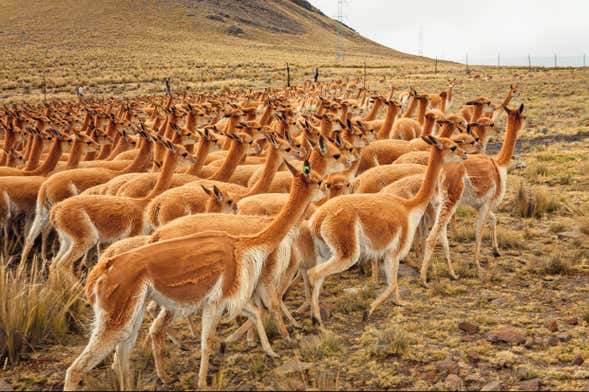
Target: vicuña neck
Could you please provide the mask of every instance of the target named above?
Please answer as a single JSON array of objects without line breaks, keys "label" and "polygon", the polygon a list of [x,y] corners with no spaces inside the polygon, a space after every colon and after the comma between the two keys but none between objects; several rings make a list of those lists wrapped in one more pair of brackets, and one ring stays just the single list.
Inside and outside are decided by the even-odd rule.
[{"label": "vicu\u00f1a neck", "polygon": [[441,170],[442,162],[442,158],[441,151],[434,146],[430,147],[430,154],[427,168],[424,180],[415,196],[407,201],[406,205],[409,209],[420,208],[425,208],[430,201],[434,192],[439,174]]},{"label": "vicu\u00f1a neck", "polygon": [[265,252],[270,253],[275,250],[293,227],[300,222],[311,200],[308,188],[308,186],[301,177],[296,177],[292,180],[290,196],[288,200],[281,210],[281,211],[267,228],[261,232],[245,239],[247,244],[246,247],[251,248],[262,248]]},{"label": "vicu\u00f1a neck", "polygon": [[202,137],[199,141],[196,156],[196,160],[186,172],[186,174],[197,176],[200,171],[204,165],[207,157],[210,151],[212,143],[208,138]]},{"label": "vicu\u00f1a neck", "polygon": [[261,176],[247,193],[244,197],[247,196],[264,193],[268,192],[269,189],[274,177],[282,162],[279,151],[269,145],[269,150],[266,156],[263,172]]},{"label": "vicu\u00f1a neck", "polygon": [[425,118],[422,131],[422,136],[427,136],[432,134],[432,131],[435,124],[435,119],[430,119],[432,118],[425,117]]},{"label": "vicu\u00f1a neck", "polygon": [[411,97],[410,100],[409,104],[404,113],[403,114],[403,118],[411,118],[417,106],[417,100],[415,97]]},{"label": "vicu\u00f1a neck", "polygon": [[390,133],[396,116],[398,111],[396,106],[389,105],[387,109],[385,120],[383,124],[379,130],[377,137],[379,140],[386,139],[390,138]]},{"label": "vicu\u00f1a neck", "polygon": [[503,167],[509,165],[511,159],[515,148],[517,136],[519,129],[513,123],[510,115],[507,120],[506,131],[504,141],[501,149],[495,159],[498,165]]},{"label": "vicu\u00f1a neck", "polygon": [[152,141],[147,141],[141,138],[140,147],[134,159],[127,167],[118,172],[119,175],[123,174],[136,172],[145,170],[146,169],[151,157],[151,150],[153,143]]},{"label": "vicu\u00f1a neck", "polygon": [[25,171],[29,171],[34,169],[38,167],[39,162],[40,158],[43,148],[43,139],[41,136],[35,135],[32,141],[31,148],[29,152],[29,156],[26,164],[24,168]]},{"label": "vicu\u00f1a neck", "polygon": [[33,170],[29,171],[25,171],[24,174],[28,176],[44,176],[53,170],[54,170],[62,154],[62,141],[55,137],[49,152],[45,160],[42,165]]},{"label": "vicu\u00f1a neck", "polygon": [[420,99],[419,102],[419,107],[418,111],[417,120],[421,125],[423,125],[428,102],[426,99]]},{"label": "vicu\u00f1a neck", "polygon": [[375,99],[374,104],[371,110],[367,116],[362,119],[365,121],[371,121],[375,119],[377,115],[381,105],[381,101],[380,100],[376,100]]},{"label": "vicu\u00f1a neck", "polygon": [[163,164],[162,169],[159,175],[156,183],[154,187],[143,199],[143,200],[147,201],[151,200],[155,197],[167,190],[171,185],[175,169],[177,165],[177,159],[176,154],[168,150]]},{"label": "vicu\u00f1a neck", "polygon": [[82,140],[76,137],[73,142],[69,154],[68,159],[65,166],[65,170],[73,169],[78,167],[82,154]]},{"label": "vicu\u00f1a neck", "polygon": [[245,155],[247,147],[242,143],[235,140],[231,140],[231,146],[223,163],[217,170],[214,174],[209,177],[210,180],[224,181],[225,182],[229,180],[233,174],[235,170]]}]

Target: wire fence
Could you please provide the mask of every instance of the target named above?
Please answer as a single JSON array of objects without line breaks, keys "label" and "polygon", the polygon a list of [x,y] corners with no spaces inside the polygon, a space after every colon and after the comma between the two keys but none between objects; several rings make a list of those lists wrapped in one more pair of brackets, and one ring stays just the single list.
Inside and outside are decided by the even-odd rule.
[{"label": "wire fence", "polygon": [[504,57],[500,55],[493,57],[472,57],[467,55],[463,58],[458,60],[458,62],[468,65],[502,66],[536,67],[587,67],[589,58],[584,54],[574,56],[561,56],[557,55],[549,56],[533,56],[531,55],[519,57]]}]

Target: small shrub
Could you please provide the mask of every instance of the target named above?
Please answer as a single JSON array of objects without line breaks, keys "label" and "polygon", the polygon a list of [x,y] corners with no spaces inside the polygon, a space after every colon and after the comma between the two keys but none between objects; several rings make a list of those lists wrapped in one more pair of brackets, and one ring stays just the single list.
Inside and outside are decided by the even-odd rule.
[{"label": "small shrub", "polygon": [[384,329],[380,330],[370,327],[364,333],[360,340],[366,344],[371,355],[379,357],[404,356],[408,354],[411,345],[413,341],[412,336],[404,329],[398,325],[391,325]]},{"label": "small shrub", "polygon": [[303,360],[309,362],[313,362],[318,361],[324,358],[341,352],[343,349],[342,341],[340,337],[330,332],[324,332],[319,335],[313,336],[306,338],[302,341],[300,352]]},{"label": "small shrub", "polygon": [[539,274],[544,275],[565,275],[569,274],[571,270],[571,266],[569,262],[559,256],[555,255],[554,256],[541,259],[539,262],[532,266],[532,270]]},{"label": "small shrub", "polygon": [[337,313],[349,314],[367,309],[370,300],[374,299],[374,288],[368,287],[360,289],[357,293],[347,293],[337,300],[335,309]]},{"label": "small shrub", "polygon": [[549,213],[555,212],[560,208],[560,204],[555,198],[551,196],[545,188],[537,188],[527,187],[522,180],[517,190],[512,211],[512,215],[522,218],[540,218]]}]

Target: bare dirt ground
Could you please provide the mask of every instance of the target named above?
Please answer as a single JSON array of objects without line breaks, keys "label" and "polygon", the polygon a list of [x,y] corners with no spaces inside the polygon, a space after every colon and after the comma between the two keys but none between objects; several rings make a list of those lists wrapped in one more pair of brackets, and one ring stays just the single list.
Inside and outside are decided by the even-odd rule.
[{"label": "bare dirt ground", "polygon": [[[501,99],[510,83],[519,82],[523,92],[513,100],[512,107],[524,101],[528,112],[528,126],[522,133],[508,181],[509,190],[498,212],[501,257],[491,256],[488,233],[483,245],[484,274],[478,278],[473,263],[473,242],[476,213],[468,208],[459,208],[457,223],[451,235],[451,252],[460,280],[451,281],[441,252],[436,253],[430,288],[418,285],[415,256],[411,253],[401,271],[401,295],[408,305],[401,308],[387,301],[367,322],[362,320],[363,309],[385,285],[371,286],[369,273],[357,267],[326,281],[321,299],[328,331],[322,331],[312,325],[308,314],[298,315],[302,329],[291,328],[292,342],[282,341],[269,321],[268,331],[279,360],[266,357],[259,346],[249,347],[246,341],[229,346],[225,354],[214,353],[210,372],[212,389],[250,390],[255,389],[459,389],[478,390],[482,388],[585,390],[589,389],[589,172],[589,72],[581,70],[551,70],[532,72],[516,70],[485,71],[493,76],[492,80],[461,78],[452,110],[457,110],[462,102],[482,94],[496,101]],[[0,378],[16,389],[61,389],[65,371],[87,342],[87,329],[41,347],[35,347],[14,366],[7,364],[0,372]],[[167,341],[167,369],[176,378],[172,384],[164,386],[157,381],[146,336],[147,322],[137,344],[132,361],[137,389],[194,389],[199,362],[199,337],[191,334],[184,320],[178,320],[175,329],[181,348]],[[430,72],[395,75],[389,70],[371,70],[369,82],[384,92],[391,83],[400,86],[412,83],[421,91],[433,92],[443,88],[448,77],[459,75],[459,71],[435,75]],[[88,389],[115,389],[118,384],[109,359],[92,372],[82,385]],[[297,282],[286,298],[289,308],[295,309],[303,302],[302,284]],[[521,203],[532,200],[543,206],[535,218],[520,217]],[[237,327],[236,323],[219,328],[219,336],[226,336]],[[494,143],[489,150],[494,154],[500,145]]]}]

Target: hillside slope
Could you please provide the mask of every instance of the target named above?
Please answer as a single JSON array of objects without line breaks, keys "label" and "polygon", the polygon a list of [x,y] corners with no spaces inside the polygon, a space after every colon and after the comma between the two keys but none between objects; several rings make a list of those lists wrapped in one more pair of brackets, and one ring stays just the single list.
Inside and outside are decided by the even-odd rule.
[{"label": "hillside slope", "polygon": [[118,82],[125,83],[158,79],[170,75],[187,82],[206,81],[202,68],[205,64],[207,69],[237,65],[254,66],[262,64],[275,66],[287,62],[297,65],[331,64],[335,62],[336,32],[340,29],[346,53],[346,62],[359,64],[366,59],[370,64],[423,61],[418,58],[398,52],[366,39],[348,27],[326,16],[305,0],[97,0],[0,0],[0,44],[3,49],[4,60],[0,66],[0,80],[5,95],[16,89],[38,88],[42,83],[42,75],[46,76],[51,87],[60,89],[82,80],[99,85]]}]

